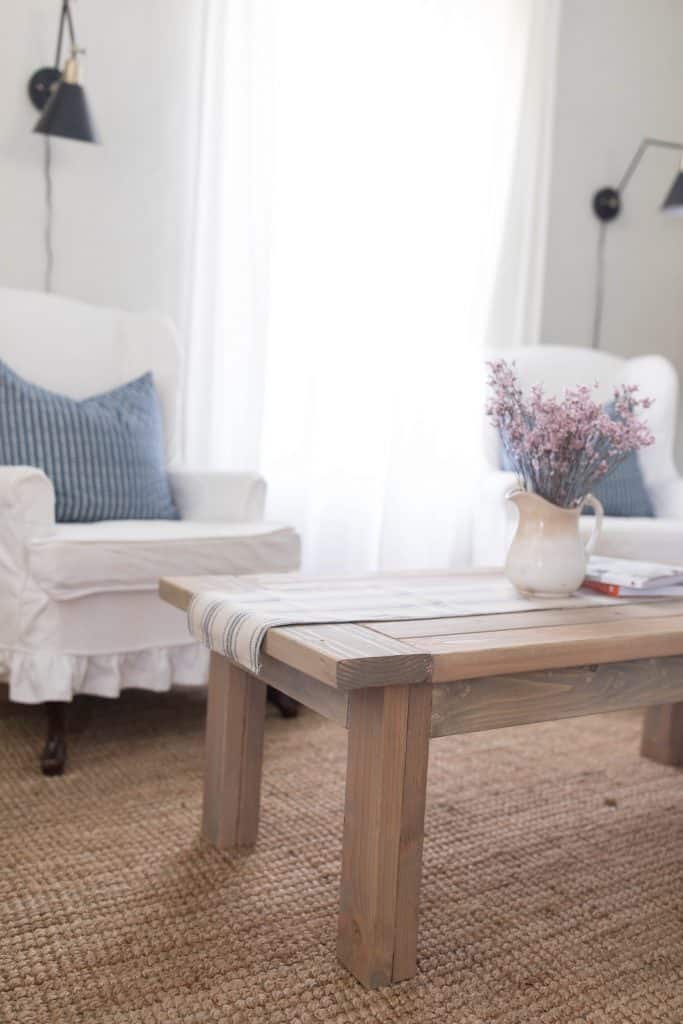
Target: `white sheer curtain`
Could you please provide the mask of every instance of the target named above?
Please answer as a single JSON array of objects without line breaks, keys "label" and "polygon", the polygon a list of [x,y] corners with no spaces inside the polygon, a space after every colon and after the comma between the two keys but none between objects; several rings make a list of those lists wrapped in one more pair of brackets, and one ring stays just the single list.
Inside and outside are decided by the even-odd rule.
[{"label": "white sheer curtain", "polygon": [[192,285],[188,310],[187,453],[194,463],[260,469],[269,480],[270,516],[296,524],[304,536],[305,568],[330,571],[457,564],[468,559],[471,504],[480,461],[481,367],[485,345],[536,341],[557,10],[553,0],[206,0],[205,81],[199,144]]}]

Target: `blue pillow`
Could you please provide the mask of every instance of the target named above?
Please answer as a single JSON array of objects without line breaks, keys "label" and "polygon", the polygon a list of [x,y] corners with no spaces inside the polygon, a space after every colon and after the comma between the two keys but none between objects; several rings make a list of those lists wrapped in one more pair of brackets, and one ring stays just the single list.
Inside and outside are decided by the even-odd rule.
[{"label": "blue pillow", "polygon": [[[651,500],[645,487],[636,452],[631,452],[611,473],[594,484],[591,492],[602,504],[606,515],[618,517],[655,517],[655,512]],[[506,452],[502,449],[502,468],[508,470],[514,469]],[[593,514],[592,510],[587,508],[584,514]]]},{"label": "blue pillow", "polygon": [[636,452],[631,452],[611,473],[594,484],[591,492],[602,504],[606,515],[620,517],[654,517],[655,513],[653,505],[645,486]]},{"label": "blue pillow", "polygon": [[107,393],[79,401],[49,391],[25,381],[0,360],[0,465],[31,465],[42,469],[53,483],[56,499],[55,515],[58,522],[91,522],[109,519],[177,519],[178,515],[166,475],[161,412],[151,372]]}]

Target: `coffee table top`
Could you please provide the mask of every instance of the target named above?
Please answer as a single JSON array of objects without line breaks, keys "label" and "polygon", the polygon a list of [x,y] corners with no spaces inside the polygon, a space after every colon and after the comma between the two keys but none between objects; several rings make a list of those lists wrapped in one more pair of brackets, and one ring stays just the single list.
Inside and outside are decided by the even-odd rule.
[{"label": "coffee table top", "polygon": [[[654,598],[620,599],[619,603],[591,604],[578,597],[575,606],[491,614],[470,614],[447,618],[278,627],[269,630],[263,647],[265,655],[333,687],[349,690],[364,686],[431,682],[438,683],[483,677],[683,654],[683,599]],[[161,579],[160,595],[166,601],[184,611],[198,591],[230,589],[230,577],[200,576]],[[468,586],[479,591],[486,582],[500,586],[501,573],[495,569],[446,574],[461,580],[465,593]],[[392,579],[442,577],[442,572],[385,574]],[[250,583],[274,580],[272,576],[250,577]],[[325,578],[315,582],[325,588]]]}]

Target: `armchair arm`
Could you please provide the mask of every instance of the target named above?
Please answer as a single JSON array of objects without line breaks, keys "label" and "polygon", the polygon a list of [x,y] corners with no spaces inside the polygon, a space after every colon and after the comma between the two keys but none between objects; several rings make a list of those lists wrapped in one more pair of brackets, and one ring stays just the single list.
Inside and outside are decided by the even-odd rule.
[{"label": "armchair arm", "polygon": [[9,518],[20,523],[26,536],[43,531],[53,525],[55,520],[55,495],[52,483],[42,470],[27,466],[0,466],[0,518],[6,522]]},{"label": "armchair arm", "polygon": [[0,647],[10,646],[15,641],[20,629],[21,606],[25,596],[28,573],[28,545],[33,539],[49,535],[54,530],[55,516],[55,497],[53,485],[47,476],[40,469],[24,466],[0,466],[0,590],[2,594],[0,605]]},{"label": "armchair arm", "polygon": [[472,536],[472,556],[474,565],[500,566],[504,564],[512,534],[516,516],[514,507],[505,500],[506,493],[518,484],[517,475],[513,472],[496,470],[490,472],[484,477],[481,485],[473,519]]},{"label": "armchair arm", "polygon": [[649,487],[650,496],[658,518],[664,518],[683,519],[683,477],[674,476],[669,479]]},{"label": "armchair arm", "polygon": [[198,470],[177,468],[168,471],[169,480],[175,501],[182,519],[229,522],[253,522],[263,519],[266,490],[265,480],[256,473]]}]

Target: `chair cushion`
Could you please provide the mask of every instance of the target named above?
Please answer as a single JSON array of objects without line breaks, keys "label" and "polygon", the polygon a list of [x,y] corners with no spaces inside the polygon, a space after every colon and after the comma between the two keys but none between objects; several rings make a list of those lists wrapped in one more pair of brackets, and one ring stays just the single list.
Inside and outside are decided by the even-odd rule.
[{"label": "chair cushion", "polygon": [[81,400],[76,400],[29,383],[0,361],[0,464],[33,466],[42,469],[54,484],[56,505],[55,516],[57,522],[90,522],[113,519],[173,519],[178,517],[166,475],[161,411],[150,372],[109,392]]},{"label": "chair cushion", "polygon": [[57,524],[54,534],[31,541],[28,545],[28,569],[36,584],[55,600],[66,600],[100,592],[155,589],[160,576],[222,574],[291,571],[299,567],[299,537],[292,528],[260,522],[245,524],[163,520],[153,521],[123,520],[81,524]]}]

